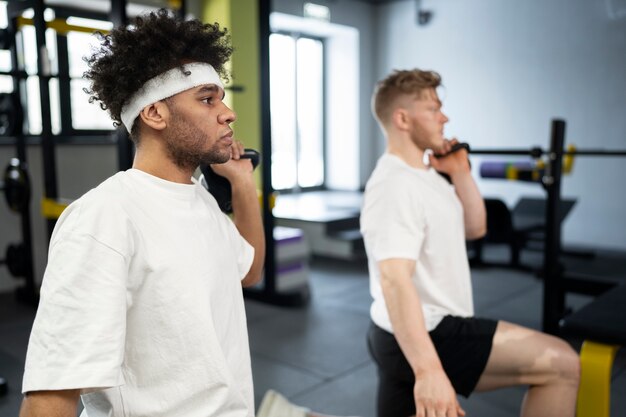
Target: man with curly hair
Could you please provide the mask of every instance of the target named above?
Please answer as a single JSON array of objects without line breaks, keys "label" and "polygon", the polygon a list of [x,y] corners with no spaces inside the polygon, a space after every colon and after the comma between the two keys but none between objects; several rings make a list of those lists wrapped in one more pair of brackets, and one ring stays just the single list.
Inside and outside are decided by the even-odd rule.
[{"label": "man with curly hair", "polygon": [[[116,174],[71,204],[60,217],[50,243],[48,263],[42,284],[41,299],[29,343],[23,382],[24,398],[20,416],[75,416],[79,394],[88,416],[233,416],[250,417],[254,415],[252,380],[242,288],[260,281],[264,256],[264,235],[251,162],[241,158],[243,148],[230,127],[237,116],[224,102],[224,65],[232,51],[226,29],[194,20],[180,21],[163,10],[135,19],[130,26],[120,27],[103,37],[101,48],[88,58],[92,100],[99,100],[117,125],[123,123],[137,147],[132,169]],[[192,176],[200,163],[211,164],[215,172],[229,179],[232,187],[233,221],[220,211],[214,198]]]},{"label": "man with curly hair", "polygon": [[[372,321],[368,336],[369,348],[378,366],[378,415],[382,417],[432,416],[453,417],[465,415],[457,400],[456,393],[468,397],[473,392],[520,385],[529,386],[521,411],[522,416],[574,416],[580,365],[577,355],[567,343],[559,338],[507,322],[473,317],[472,289],[465,240],[482,237],[486,231],[486,215],[483,199],[472,177],[466,149],[452,150],[457,141],[444,139],[444,127],[448,119],[442,111],[437,91],[441,81],[437,72],[416,70],[395,71],[378,84],[372,99],[373,112],[387,140],[387,146],[366,186],[361,217],[361,226],[368,258],[373,302],[370,310]],[[452,183],[447,182],[440,173],[446,174]]]}]

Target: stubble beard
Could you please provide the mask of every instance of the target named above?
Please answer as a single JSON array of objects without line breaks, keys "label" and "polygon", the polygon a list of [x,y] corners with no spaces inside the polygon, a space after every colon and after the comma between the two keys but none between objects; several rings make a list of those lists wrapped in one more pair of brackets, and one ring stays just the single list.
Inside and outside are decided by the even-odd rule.
[{"label": "stubble beard", "polygon": [[443,135],[435,134],[422,129],[413,129],[411,136],[411,140],[416,147],[423,151],[427,149],[431,149],[437,152],[444,143]]},{"label": "stubble beard", "polygon": [[220,164],[229,161],[231,156],[230,151],[230,147],[224,148],[220,145],[219,140],[212,144],[208,150],[204,149],[207,141],[207,135],[192,122],[175,112],[173,112],[171,122],[171,127],[165,137],[165,145],[167,153],[172,162],[178,167],[185,170],[194,170],[201,164]]}]

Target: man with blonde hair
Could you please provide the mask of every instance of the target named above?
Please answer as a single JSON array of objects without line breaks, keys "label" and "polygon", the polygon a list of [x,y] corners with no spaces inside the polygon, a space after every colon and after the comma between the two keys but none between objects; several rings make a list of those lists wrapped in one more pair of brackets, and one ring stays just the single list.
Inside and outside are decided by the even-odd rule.
[{"label": "man with blonde hair", "polygon": [[[387,140],[387,146],[366,186],[361,223],[369,263],[371,292],[373,297],[368,345],[379,372],[378,416],[465,416],[456,398],[456,393],[467,397],[473,392],[517,385],[529,385],[521,410],[521,416],[574,416],[579,374],[579,358],[571,347],[561,339],[507,322],[474,317],[471,281],[464,240],[481,238],[486,233],[486,214],[483,200],[472,176],[466,150],[458,147],[458,140],[445,140],[443,132],[448,119],[443,112],[437,92],[442,80],[436,72],[416,70],[395,71],[378,84],[373,96],[373,112]],[[445,180],[440,173],[447,174],[451,183]]]}]

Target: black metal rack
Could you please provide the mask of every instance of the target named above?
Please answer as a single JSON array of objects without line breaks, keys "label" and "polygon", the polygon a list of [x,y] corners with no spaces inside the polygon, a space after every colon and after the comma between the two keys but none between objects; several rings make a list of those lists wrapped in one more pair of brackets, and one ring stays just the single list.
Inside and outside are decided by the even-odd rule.
[{"label": "black metal rack", "polygon": [[565,297],[566,293],[571,292],[592,295],[598,295],[613,287],[614,283],[604,282],[593,280],[571,273],[567,273],[559,258],[562,253],[562,226],[559,214],[559,208],[561,204],[561,187],[563,155],[606,157],[621,157],[626,156],[626,150],[610,150],[598,149],[578,150],[569,152],[564,150],[566,124],[564,120],[554,119],[551,125],[550,150],[544,150],[540,148],[524,149],[471,149],[471,154],[486,155],[522,155],[537,158],[543,155],[548,156],[548,163],[541,182],[547,194],[545,232],[545,242],[543,250],[543,262],[542,273],[544,289],[543,296],[543,311],[542,326],[544,331],[556,335],[559,331],[559,321],[566,315]]},{"label": "black metal rack", "polygon": [[270,0],[259,0],[259,18],[260,96],[262,147],[261,151],[262,165],[262,209],[266,248],[264,279],[262,288],[244,289],[244,295],[249,298],[272,304],[286,306],[299,306],[305,304],[309,298],[308,290],[296,290],[288,292],[279,292],[276,288],[276,260],[275,243],[273,233],[275,223],[271,205],[271,198],[274,192],[271,179],[271,157],[272,153],[271,134],[270,100],[269,38],[271,33],[270,26]]},{"label": "black metal rack", "polygon": [[[107,131],[76,131],[72,128],[70,96],[61,97],[60,105],[61,117],[61,133],[56,137],[52,132],[50,107],[44,103],[50,103],[50,93],[49,80],[54,77],[59,80],[60,86],[64,91],[68,91],[71,80],[67,63],[67,41],[62,34],[56,34],[59,47],[59,66],[57,75],[51,73],[45,50],[45,33],[47,25],[44,19],[44,10],[52,7],[58,19],[73,16],[110,21],[117,26],[127,22],[127,0],[111,0],[109,13],[64,6],[46,5],[44,0],[18,0],[7,4],[10,16],[19,17],[26,9],[33,9],[34,13],[32,22],[35,28],[38,54],[38,72],[42,118],[42,132],[38,136],[41,142],[44,177],[44,200],[55,200],[59,198],[55,148],[59,137],[105,135],[112,135],[112,140],[117,146],[118,170],[126,170],[132,166],[134,147],[125,128],[121,126],[111,133]],[[247,297],[279,305],[302,305],[308,300],[309,295],[307,290],[297,290],[289,292],[277,292],[276,287],[276,267],[273,231],[275,224],[271,208],[271,197],[274,191],[271,185],[271,140],[269,84],[269,45],[270,25],[269,18],[271,5],[269,0],[259,0],[259,46],[260,50],[261,98],[259,105],[261,110],[262,152],[263,171],[262,176],[262,201],[263,219],[266,236],[265,278],[262,288],[248,289],[244,292]],[[14,70],[7,74],[13,76],[17,89],[20,81],[29,75],[24,71],[19,69],[14,65]],[[46,219],[48,236],[50,238],[57,219]],[[185,0],[176,12],[183,17],[185,13]],[[23,136],[15,139],[24,146]],[[13,19],[14,29],[13,34],[17,31],[16,19]],[[25,161],[25,152],[19,157]],[[36,293],[33,280],[32,290]],[[234,90],[240,87],[232,86]]]},{"label": "black metal rack", "polygon": [[[65,34],[57,33],[58,67],[56,75],[52,73],[47,53],[45,33],[48,25],[44,18],[44,13],[47,8],[54,9],[56,19],[63,19],[72,16],[101,20],[108,20],[117,25],[125,23],[127,19],[126,10],[128,1],[124,0],[112,0],[109,14],[77,7],[47,5],[44,0],[15,0],[7,3],[8,26],[5,35],[11,36],[11,71],[2,73],[13,77],[13,94],[20,98],[18,111],[23,114],[23,102],[27,100],[25,92],[21,90],[23,81],[30,75],[38,76],[42,131],[36,137],[41,145],[43,170],[44,200],[53,201],[59,199],[56,157],[56,144],[59,139],[76,136],[85,137],[104,137],[112,135],[109,130],[97,130],[77,131],[72,127],[71,106],[69,95],[71,78],[69,72],[67,42]],[[35,36],[37,47],[37,74],[29,74],[22,68],[18,56],[16,37],[19,30],[19,22],[24,11],[32,8],[33,14],[32,23],[35,29]],[[21,219],[24,253],[28,260],[26,268],[26,285],[18,289],[19,300],[35,305],[38,301],[38,289],[34,279],[32,233],[30,209],[21,212]],[[120,128],[113,132],[113,140],[117,141],[119,169],[128,169],[132,165],[133,151],[132,144],[125,129]],[[61,132],[58,136],[53,135],[50,105],[50,87],[48,82],[52,79],[58,79],[60,90],[64,92],[60,97]],[[16,148],[17,158],[27,168],[26,138],[23,131],[23,127],[20,123],[15,134],[6,139],[13,139]],[[56,223],[56,218],[46,218],[47,235],[50,239]],[[181,0],[177,13],[184,16],[185,10],[185,1]]]},{"label": "black metal rack", "polygon": [[[17,288],[16,293],[17,299],[28,305],[37,306],[39,297],[34,275],[33,254],[32,222],[30,210],[30,196],[27,204],[23,205],[20,211],[21,246],[23,251],[23,277],[25,281],[24,285]],[[27,176],[28,163],[26,141],[23,131],[23,111],[21,107],[14,110],[16,115],[19,114],[15,121],[15,143],[16,155]],[[17,31],[16,19],[17,13],[13,12],[8,7],[8,21],[7,34],[15,34]],[[21,102],[19,98],[23,96],[20,83],[17,78],[13,78],[13,94],[17,97],[16,104]],[[10,53],[12,67],[16,67],[18,60],[18,54],[16,42],[11,42]]]}]

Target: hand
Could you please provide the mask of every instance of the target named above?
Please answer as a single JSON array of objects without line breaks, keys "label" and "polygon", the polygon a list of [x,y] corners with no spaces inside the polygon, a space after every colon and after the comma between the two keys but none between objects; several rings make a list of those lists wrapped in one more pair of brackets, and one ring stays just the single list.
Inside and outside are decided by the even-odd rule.
[{"label": "hand", "polygon": [[465,412],[461,407],[457,399],[456,394],[446,374],[442,369],[428,371],[417,376],[414,387],[414,397],[416,408],[416,417],[452,417],[465,416]]},{"label": "hand", "polygon": [[[455,152],[448,154],[454,145],[460,142],[455,138],[451,140],[444,140],[443,144],[439,149],[435,150],[435,154],[429,154],[429,160],[430,166],[434,168],[435,170],[452,176],[455,174],[462,172],[470,173],[470,167],[468,157],[468,153],[466,149],[461,149]],[[438,157],[434,155],[443,155]]]},{"label": "hand", "polygon": [[231,147],[231,159],[225,163],[219,164],[211,164],[211,167],[215,173],[229,180],[231,184],[241,179],[252,177],[253,167],[250,159],[242,159],[241,156],[244,152],[244,146],[241,141],[235,140]]}]

